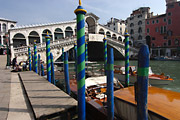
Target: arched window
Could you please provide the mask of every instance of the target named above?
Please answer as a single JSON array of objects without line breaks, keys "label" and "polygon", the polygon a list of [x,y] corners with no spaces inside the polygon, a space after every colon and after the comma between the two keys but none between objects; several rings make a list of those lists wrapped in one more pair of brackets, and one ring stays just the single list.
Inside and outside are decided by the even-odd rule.
[{"label": "arched window", "polygon": [[138,33],[142,33],[142,28],[140,27],[139,26]]},{"label": "arched window", "polygon": [[15,25],[11,24],[10,28],[13,28],[14,26]]},{"label": "arched window", "polygon": [[31,31],[29,34],[28,39],[29,37],[29,44],[33,44],[34,42],[35,39],[36,41],[36,43],[40,43],[40,38],[39,34],[35,31]]},{"label": "arched window", "polygon": [[142,36],[140,34],[138,37],[138,40],[142,40]]},{"label": "arched window", "polygon": [[132,28],[130,31],[131,36],[133,33],[134,35],[134,30]]},{"label": "arched window", "polygon": [[62,29],[58,28],[56,28],[54,33],[55,39],[56,40],[64,38],[63,37],[63,33]]},{"label": "arched window", "polygon": [[111,33],[108,31],[107,30],[106,35],[109,39],[111,37]]},{"label": "arched window", "polygon": [[122,42],[122,39],[120,35],[118,38],[118,40]]},{"label": "arched window", "polygon": [[114,33],[112,36],[112,39],[117,39],[116,35]]},{"label": "arched window", "polygon": [[132,23],[131,22],[130,27],[133,27],[135,25]]},{"label": "arched window", "polygon": [[0,25],[0,33],[1,31],[1,23]]},{"label": "arched window", "polygon": [[6,24],[3,24],[2,28],[2,32],[6,32]]},{"label": "arched window", "polygon": [[65,37],[69,37],[73,36],[73,31],[71,27],[67,27],[65,30]]},{"label": "arched window", "polygon": [[104,34],[104,30],[102,28],[99,30],[99,34],[105,35]]},{"label": "arched window", "polygon": [[52,33],[50,30],[46,29],[45,29],[42,34],[42,38],[43,42],[46,42],[45,36],[46,37],[47,33],[47,31],[49,35],[51,40],[52,40],[52,36],[53,38]]},{"label": "arched window", "polygon": [[26,46],[26,40],[24,35],[20,33],[18,33],[14,35],[13,40],[13,47],[17,47]]},{"label": "arched window", "polygon": [[142,25],[142,21],[140,21],[139,20],[138,25]]}]

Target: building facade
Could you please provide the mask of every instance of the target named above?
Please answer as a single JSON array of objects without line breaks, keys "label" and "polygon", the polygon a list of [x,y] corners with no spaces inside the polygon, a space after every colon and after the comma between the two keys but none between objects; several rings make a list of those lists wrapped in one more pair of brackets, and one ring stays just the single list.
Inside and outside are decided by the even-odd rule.
[{"label": "building facade", "polygon": [[161,15],[153,16],[150,18],[146,20],[146,36],[150,36],[151,38],[152,55],[155,56],[180,56],[180,21],[180,2],[177,2],[177,0],[166,0],[166,13]]},{"label": "building facade", "polygon": [[130,14],[130,18],[129,16],[126,21],[127,23],[127,28],[130,35],[130,41],[132,41],[134,46],[139,47],[141,44],[146,43],[145,36],[146,38],[145,31],[145,23],[146,19],[151,17],[153,13],[150,13],[150,8],[148,7],[141,7],[138,9],[133,11],[131,15]]},{"label": "building facade", "polygon": [[1,45],[5,45],[6,43],[6,33],[8,33],[8,30],[11,28],[15,27],[17,22],[15,21],[10,20],[2,18],[0,18],[0,43]]}]

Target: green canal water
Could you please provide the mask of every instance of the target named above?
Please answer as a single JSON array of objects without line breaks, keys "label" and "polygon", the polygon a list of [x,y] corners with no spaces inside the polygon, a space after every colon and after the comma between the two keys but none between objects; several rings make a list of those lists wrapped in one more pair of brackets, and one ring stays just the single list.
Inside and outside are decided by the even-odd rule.
[{"label": "green canal water", "polygon": [[[180,61],[150,61],[150,66],[153,72],[157,74],[165,73],[163,74],[167,75],[171,75],[169,76],[174,79],[174,82],[171,82],[169,85],[157,86],[164,89],[175,91],[178,92],[180,92]],[[137,66],[137,63],[139,62],[132,60],[130,61],[130,65],[135,66]],[[115,61],[115,63],[113,64],[118,65],[124,65],[124,61]]]}]

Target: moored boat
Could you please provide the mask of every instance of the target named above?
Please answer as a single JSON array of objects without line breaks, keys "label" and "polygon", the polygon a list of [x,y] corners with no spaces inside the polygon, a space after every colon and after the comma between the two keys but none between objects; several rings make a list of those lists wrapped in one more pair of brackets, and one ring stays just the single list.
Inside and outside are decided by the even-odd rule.
[{"label": "moored boat", "polygon": [[[167,76],[163,73],[159,75],[152,72],[151,67],[149,67],[149,84],[155,86],[163,85],[167,85],[173,81],[172,77],[171,79],[170,76],[167,75]],[[114,66],[114,77],[116,77],[121,83],[125,83],[125,67],[121,66]],[[137,76],[136,67],[134,66],[129,66],[130,70],[129,81],[130,85],[134,85],[134,84],[137,80]]]}]

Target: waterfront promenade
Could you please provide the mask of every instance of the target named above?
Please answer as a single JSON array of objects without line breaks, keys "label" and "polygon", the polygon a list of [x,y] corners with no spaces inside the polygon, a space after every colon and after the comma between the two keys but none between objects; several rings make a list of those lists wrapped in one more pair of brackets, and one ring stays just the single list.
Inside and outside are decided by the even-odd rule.
[{"label": "waterfront promenade", "polygon": [[67,118],[72,119],[72,117],[76,118],[76,110],[77,102],[76,100],[72,98],[61,90],[47,81],[46,79],[31,71],[17,72],[11,72],[11,70],[7,69],[6,68],[6,56],[2,55],[0,57],[0,120],[30,120],[39,119],[43,120],[48,119],[54,119]]}]

